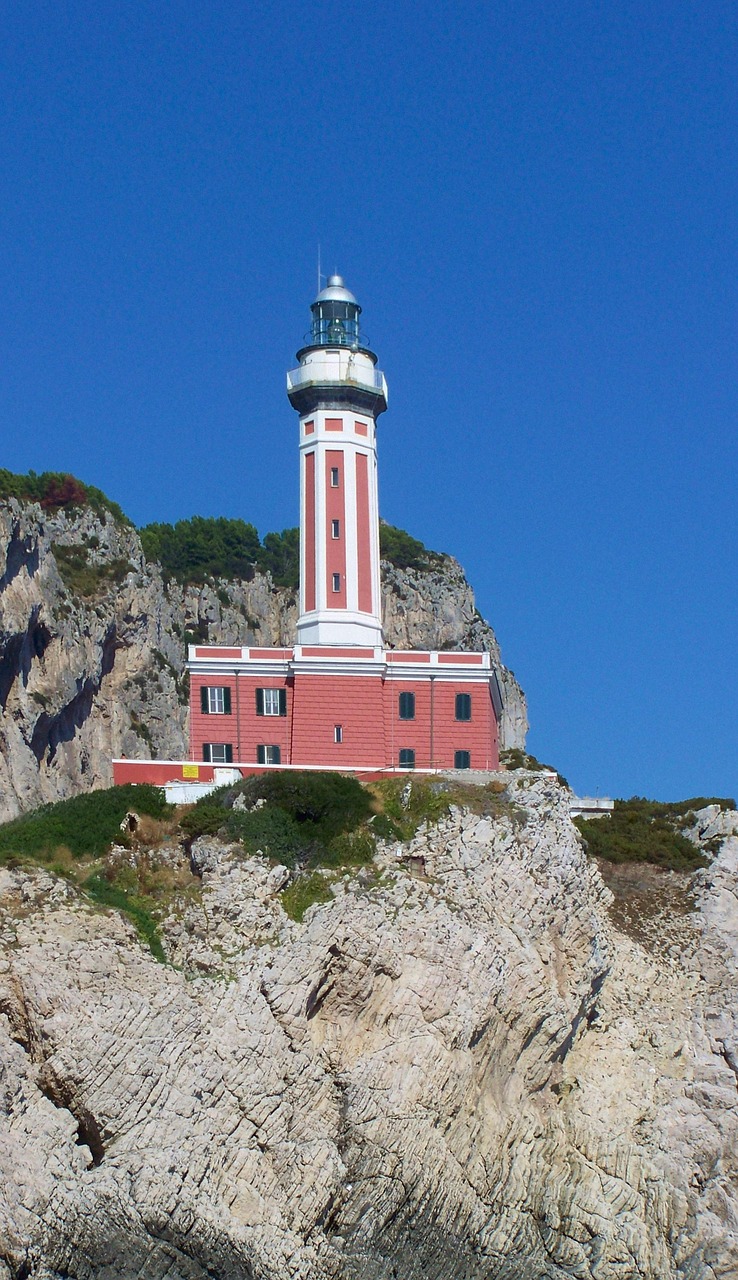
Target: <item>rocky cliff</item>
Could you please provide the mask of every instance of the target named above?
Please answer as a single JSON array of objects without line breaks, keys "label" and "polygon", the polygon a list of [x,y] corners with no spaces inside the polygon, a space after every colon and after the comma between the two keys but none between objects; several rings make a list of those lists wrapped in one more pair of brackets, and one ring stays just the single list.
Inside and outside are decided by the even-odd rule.
[{"label": "rocky cliff", "polygon": [[[221,581],[198,588],[164,581],[158,564],[146,562],[136,530],[112,517],[90,511],[46,513],[38,505],[10,500],[0,506],[0,821],[37,804],[110,783],[112,756],[181,758],[187,751],[187,690],[183,672],[186,639],[225,643],[289,644],[294,638],[297,608],[294,595],[274,586],[269,575],[256,574],[251,582]],[[527,723],[524,697],[511,672],[503,666],[494,634],[476,611],[473,594],[457,562],[447,559],[427,574],[385,566],[384,593],[387,638],[389,645],[444,648],[477,647],[492,651],[506,701],[501,741],[508,747],[523,746]]]},{"label": "rocky cliff", "polygon": [[484,814],[454,808],[436,827],[421,828],[410,844],[381,845],[376,866],[330,878],[331,901],[311,907],[300,924],[284,914],[281,892],[290,872],[204,837],[187,854],[173,841],[153,855],[181,878],[162,931],[172,966],[158,966],[123,919],[85,906],[71,886],[40,871],[1,870],[0,1061],[0,1276],[250,1280],[725,1280],[738,1274],[738,1044],[736,1032],[738,821],[714,809],[700,814],[692,836],[719,850],[709,870],[691,880],[646,868],[612,874],[612,892],[586,857],[568,814],[568,794],[551,778],[517,772]]}]

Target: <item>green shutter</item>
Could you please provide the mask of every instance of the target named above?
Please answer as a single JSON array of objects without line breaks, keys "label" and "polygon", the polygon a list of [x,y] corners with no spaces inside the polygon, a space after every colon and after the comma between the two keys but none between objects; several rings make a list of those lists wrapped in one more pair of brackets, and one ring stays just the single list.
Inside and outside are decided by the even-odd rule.
[{"label": "green shutter", "polygon": [[203,762],[210,762],[210,744],[203,744],[202,753],[203,751]]},{"label": "green shutter", "polygon": [[279,689],[279,716],[286,716],[287,712],[287,706],[286,689]]},{"label": "green shutter", "polygon": [[231,691],[230,687],[224,687],[224,714],[229,715],[232,713],[231,708]]},{"label": "green shutter", "polygon": [[257,748],[257,763],[262,765],[266,763],[266,755],[265,746],[259,745]]},{"label": "green shutter", "polygon": [[200,690],[201,700],[201,712],[205,714],[209,714],[208,688],[206,686],[202,686]]},{"label": "green shutter", "polygon": [[258,687],[255,692],[256,696],[256,712],[257,716],[264,716],[264,690]]},{"label": "green shutter", "polygon": [[231,764],[233,761],[233,749],[231,744],[226,744],[225,749],[226,764]]},{"label": "green shutter", "polygon": [[273,759],[272,763],[277,764],[281,764],[281,750],[279,746],[275,746],[273,749]]}]

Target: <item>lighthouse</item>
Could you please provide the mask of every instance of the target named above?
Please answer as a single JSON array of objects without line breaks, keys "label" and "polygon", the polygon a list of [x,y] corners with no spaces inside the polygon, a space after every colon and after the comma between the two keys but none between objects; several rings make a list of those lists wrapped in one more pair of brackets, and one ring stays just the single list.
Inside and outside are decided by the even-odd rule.
[{"label": "lighthouse", "polygon": [[498,727],[502,708],[498,681],[489,652],[402,650],[388,646],[382,627],[376,437],[378,420],[387,407],[387,384],[361,325],[361,307],[340,276],[333,274],[311,305],[311,325],[286,380],[289,400],[299,417],[300,521],[300,594],[296,636],[280,648],[253,643],[189,645],[187,667],[190,679],[190,757],[188,761],[114,761],[115,780],[209,785],[272,768],[336,769],[369,778],[411,769],[422,771],[488,771],[498,768]]},{"label": "lighthouse", "polygon": [[387,407],[387,383],[360,329],[361,308],[340,275],[332,275],[311,306],[311,328],[297,356],[299,367],[287,374],[288,397],[299,416],[300,472],[300,608],[297,630],[297,643],[309,645],[381,647],[383,642],[381,613],[376,435],[378,417]]}]

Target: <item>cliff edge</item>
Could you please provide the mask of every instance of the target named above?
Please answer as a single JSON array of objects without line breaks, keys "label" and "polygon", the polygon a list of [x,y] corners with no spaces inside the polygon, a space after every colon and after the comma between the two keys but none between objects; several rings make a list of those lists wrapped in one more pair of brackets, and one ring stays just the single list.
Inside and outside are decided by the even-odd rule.
[{"label": "cliff edge", "polygon": [[188,851],[172,841],[146,856],[184,877],[161,928],[169,965],[156,964],[126,921],[85,904],[70,884],[41,870],[1,870],[0,1059],[0,1277],[178,1280],[393,1280],[727,1280],[738,1271],[738,1046],[735,996],[738,958],[738,822],[734,813],[699,814],[693,838],[718,849],[712,865],[694,879],[657,872],[651,885],[608,890],[568,817],[568,794],[551,778],[520,772],[504,776],[485,813],[457,807],[405,843],[384,842],[373,865],[328,877],[329,893],[296,921],[284,911],[289,870],[205,836]]}]

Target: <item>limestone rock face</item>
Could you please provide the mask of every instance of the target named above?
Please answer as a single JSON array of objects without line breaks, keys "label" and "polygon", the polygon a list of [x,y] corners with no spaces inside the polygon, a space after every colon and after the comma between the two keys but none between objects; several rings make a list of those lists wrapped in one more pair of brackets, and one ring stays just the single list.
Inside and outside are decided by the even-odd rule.
[{"label": "limestone rock face", "polygon": [[41,872],[0,871],[0,1063],[0,1277],[241,1278],[251,1280],[636,1280],[728,1280],[738,1269],[735,919],[712,911],[713,896],[738,889],[738,837],[729,833],[693,896],[662,879],[684,908],[642,912],[640,930],[617,928],[612,898],[569,821],[567,795],[554,780],[520,772],[490,818],[459,810],[406,845],[385,845],[377,867],[334,880],[332,901],[311,907],[300,924],[285,915],[280,894],[289,873],[210,839],[197,841],[190,855],[202,889],[187,893],[162,929],[173,968],[157,965],[122,919],[84,907],[71,888]]},{"label": "limestone rock face", "polygon": [[[187,642],[280,645],[294,642],[297,616],[295,595],[274,586],[269,575],[255,574],[252,580],[184,588],[163,580],[159,565],[146,562],[136,530],[89,510],[49,514],[36,505],[9,500],[0,506],[0,822],[41,803],[112,782],[111,760],[114,756],[180,758],[187,754],[187,684],[184,669]],[[475,613],[473,595],[457,564],[447,559],[446,570],[428,575],[428,591],[419,575],[385,568],[384,594],[388,644],[396,646],[479,647],[492,651],[506,701],[502,746],[523,746],[527,726],[524,698],[511,673],[503,667],[493,632]]]},{"label": "limestone rock face", "polygon": [[159,567],[146,565],[136,531],[86,510],[73,516],[45,514],[38,506],[11,502],[0,504],[0,818],[4,820],[24,809],[111,782],[111,757],[115,754],[181,756],[186,724],[185,694],[180,681],[182,659],[181,602],[163,589]]}]

